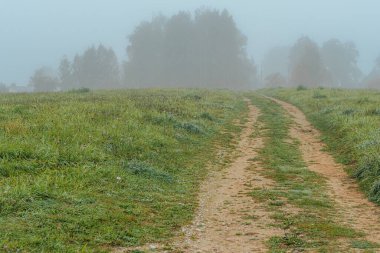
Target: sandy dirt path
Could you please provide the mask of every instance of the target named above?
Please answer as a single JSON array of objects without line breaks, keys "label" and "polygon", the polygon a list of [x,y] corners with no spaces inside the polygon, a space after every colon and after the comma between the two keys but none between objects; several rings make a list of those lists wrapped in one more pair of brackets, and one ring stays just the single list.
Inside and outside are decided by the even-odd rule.
[{"label": "sandy dirt path", "polygon": [[371,242],[380,243],[380,208],[374,204],[367,200],[366,196],[360,192],[356,182],[348,176],[341,165],[337,163],[331,155],[323,150],[325,146],[320,139],[320,134],[308,121],[303,113],[296,107],[288,103],[274,99],[271,99],[283,107],[290,115],[294,122],[291,128],[291,137],[300,140],[300,147],[303,157],[309,168],[311,170],[325,177],[328,187],[328,193],[331,199],[336,203],[338,212],[336,215],[338,220],[343,223],[348,225],[354,229],[365,233],[365,238]]},{"label": "sandy dirt path", "polygon": [[222,172],[215,172],[210,175],[201,188],[200,201],[200,205],[195,219],[192,225],[184,230],[185,234],[185,239],[180,247],[182,252],[208,252],[228,253],[235,252],[243,253],[254,252],[268,252],[265,243],[270,237],[276,235],[281,235],[284,231],[269,226],[273,221],[269,218],[269,214],[261,203],[256,203],[248,194],[252,189],[258,187],[269,188],[274,182],[261,176],[259,172],[262,170],[259,163],[254,161],[257,156],[257,152],[263,145],[263,141],[260,136],[254,137],[255,125],[260,114],[259,110],[247,101],[249,108],[249,112],[248,119],[243,128],[236,151],[236,156],[226,170]]}]

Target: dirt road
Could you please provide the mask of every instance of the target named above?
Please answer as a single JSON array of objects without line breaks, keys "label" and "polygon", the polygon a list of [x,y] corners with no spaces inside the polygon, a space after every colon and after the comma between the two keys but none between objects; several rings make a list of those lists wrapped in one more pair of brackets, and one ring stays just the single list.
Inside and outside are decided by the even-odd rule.
[{"label": "dirt road", "polygon": [[367,200],[366,196],[360,192],[356,182],[348,176],[341,165],[334,161],[333,157],[328,153],[323,150],[325,146],[320,139],[320,134],[308,121],[305,116],[297,107],[285,102],[273,99],[276,102],[282,106],[292,118],[294,122],[290,131],[291,137],[299,140],[301,144],[300,147],[303,157],[309,168],[311,170],[325,177],[328,185],[328,193],[331,199],[336,203],[338,212],[337,217],[341,222],[348,225],[358,231],[364,232],[367,240],[380,244],[380,207]]},{"label": "dirt road", "polygon": [[[274,238],[285,239],[285,252],[317,252],[326,245],[317,244],[308,248],[299,247],[296,242],[293,249],[289,229],[280,228],[272,218],[274,213],[282,208],[289,215],[307,211],[288,204],[280,207],[268,207],[268,202],[255,199],[250,194],[254,190],[260,190],[278,192],[287,188],[280,188],[277,182],[265,176],[267,168],[259,162],[259,152],[264,146],[266,138],[264,133],[266,129],[263,122],[257,120],[262,112],[247,100],[249,111],[246,122],[241,126],[242,130],[231,161],[226,169],[216,169],[212,171],[201,187],[199,199],[199,207],[193,222],[189,227],[183,228],[183,235],[166,249],[160,245],[141,248],[150,252],[221,253],[236,253],[268,252],[270,245],[268,241]],[[366,197],[360,192],[355,181],[349,178],[340,164],[336,163],[331,155],[324,150],[324,145],[321,141],[319,132],[308,122],[305,116],[299,109],[292,105],[275,99],[267,98],[273,100],[285,110],[286,116],[292,120],[288,138],[299,141],[299,149],[307,168],[321,176],[327,185],[325,194],[333,205],[329,211],[333,222],[358,232],[358,236],[329,237],[328,245],[333,240],[327,252],[379,252],[380,240],[380,207],[368,201]],[[371,244],[353,245],[353,240],[360,242],[367,241]],[[319,221],[317,216],[316,223]]]},{"label": "dirt road", "polygon": [[[259,162],[255,162],[258,150],[264,146],[264,139],[256,132],[254,126],[258,124],[257,119],[260,114],[259,109],[249,104],[250,111],[248,120],[244,126],[237,149],[237,156],[224,173],[213,173],[202,187],[200,198],[200,208],[192,226],[186,229],[185,243],[182,244],[181,252],[216,252],[220,253],[229,252],[268,252],[267,243],[270,238],[283,235],[284,231],[275,227],[265,202],[257,202],[246,193],[255,188],[272,188],[276,183],[262,176],[263,169]],[[293,122],[290,129],[290,137],[299,141],[302,157],[310,170],[317,173],[325,178],[327,185],[327,194],[334,204],[337,211],[334,219],[338,223],[342,224],[364,234],[363,239],[373,243],[380,243],[380,208],[368,201],[366,197],[359,190],[355,181],[349,178],[341,165],[335,162],[332,156],[323,150],[324,146],[320,139],[320,134],[307,120],[305,116],[299,109],[292,105],[278,100],[272,99],[283,107]],[[339,247],[350,249],[350,241],[342,240]],[[358,248],[348,252],[361,252]],[[250,222],[249,217],[255,219]]]},{"label": "dirt road", "polygon": [[237,156],[223,174],[214,172],[203,185],[201,190],[199,211],[192,226],[185,230],[186,236],[182,249],[185,252],[211,252],[226,253],[237,252],[241,253],[256,252],[266,252],[267,250],[265,243],[271,236],[283,233],[280,229],[274,228],[269,226],[272,222],[262,203],[256,203],[247,193],[254,187],[270,187],[273,183],[269,180],[261,176],[258,172],[262,169],[259,163],[254,161],[257,154],[257,150],[263,146],[263,139],[259,136],[252,138],[260,111],[248,102],[249,112],[248,119],[243,128],[237,148]]}]

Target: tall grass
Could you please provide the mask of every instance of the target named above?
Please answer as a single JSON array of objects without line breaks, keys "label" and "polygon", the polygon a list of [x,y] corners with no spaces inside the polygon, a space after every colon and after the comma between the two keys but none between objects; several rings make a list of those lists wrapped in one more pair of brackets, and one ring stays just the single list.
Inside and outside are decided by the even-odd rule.
[{"label": "tall grass", "polygon": [[222,128],[228,127],[235,118],[244,111],[244,104],[237,94],[222,91],[214,92],[202,90],[132,90],[128,91],[75,92],[29,95],[0,95],[0,251],[19,252],[76,252],[80,251],[93,252],[110,251],[113,247],[138,245],[150,242],[159,242],[168,238],[191,219],[196,203],[197,185],[206,172],[206,162],[213,158],[215,140],[220,139],[228,143],[229,136],[221,133]]}]

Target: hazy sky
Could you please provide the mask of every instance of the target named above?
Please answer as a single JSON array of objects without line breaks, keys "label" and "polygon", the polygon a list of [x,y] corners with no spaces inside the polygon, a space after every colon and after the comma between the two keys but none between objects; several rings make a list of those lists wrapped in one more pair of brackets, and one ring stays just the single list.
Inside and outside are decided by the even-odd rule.
[{"label": "hazy sky", "polygon": [[149,20],[152,16],[160,13],[170,15],[180,10],[193,10],[202,6],[228,9],[234,17],[239,27],[249,38],[248,50],[258,64],[268,49],[274,46],[291,45],[302,35],[307,35],[316,41],[320,43],[334,37],[344,40],[351,40],[355,42],[361,54],[359,61],[360,65],[364,71],[368,71],[372,68],[375,58],[380,55],[380,24],[379,20],[380,0],[374,0],[192,0],[0,0],[0,80],[9,83],[14,82],[26,84],[35,69],[42,66],[49,66],[56,67],[64,54],[71,57],[75,54],[94,44],[102,43],[108,46],[112,46],[120,57],[126,58],[127,37],[142,20]]}]

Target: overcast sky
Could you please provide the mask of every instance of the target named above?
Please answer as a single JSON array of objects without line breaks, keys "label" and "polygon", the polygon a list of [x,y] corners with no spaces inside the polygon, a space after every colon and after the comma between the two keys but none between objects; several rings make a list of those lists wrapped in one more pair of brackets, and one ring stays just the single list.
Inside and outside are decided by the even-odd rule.
[{"label": "overcast sky", "polygon": [[170,15],[182,10],[193,10],[202,6],[220,9],[228,9],[235,19],[239,27],[249,40],[248,50],[258,64],[266,51],[275,46],[292,45],[301,35],[307,35],[319,43],[323,42],[333,37],[346,41],[350,40],[356,43],[361,55],[359,61],[361,68],[366,72],[372,68],[375,58],[380,55],[380,24],[379,20],[380,0],[195,0],[0,0],[0,82],[26,84],[35,69],[42,66],[51,66],[56,68],[63,55],[71,57],[76,53],[82,51],[89,46],[101,43],[114,48],[119,57],[126,58],[127,37],[142,20],[149,20],[153,16],[160,13]]}]

